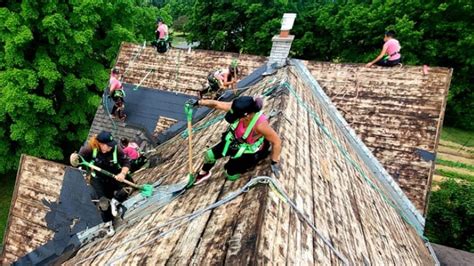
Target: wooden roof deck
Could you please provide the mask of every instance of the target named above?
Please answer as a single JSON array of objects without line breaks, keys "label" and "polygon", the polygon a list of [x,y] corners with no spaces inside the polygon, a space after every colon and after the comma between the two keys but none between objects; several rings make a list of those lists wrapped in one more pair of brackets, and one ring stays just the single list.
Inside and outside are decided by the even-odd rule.
[{"label": "wooden roof deck", "polygon": [[54,231],[48,228],[45,218],[50,209],[42,203],[45,201],[53,202],[58,200],[66,165],[56,163],[25,155],[22,155],[20,161],[15,188],[10,209],[9,218],[5,235],[3,251],[0,257],[0,264],[9,264],[13,262],[45,243],[53,237]]},{"label": "wooden roof deck", "polygon": [[[435,154],[444,115],[446,100],[452,73],[451,69],[436,67],[431,68],[428,75],[424,75],[421,67],[386,68],[378,67],[367,68],[361,64],[340,64],[324,62],[307,61],[306,65],[350,125],[397,182],[420,212],[424,213],[426,209],[434,166],[433,162],[423,160],[416,150],[420,149]],[[143,49],[138,45],[123,42],[116,65],[126,71],[124,81],[137,84],[143,80],[142,85],[145,86],[195,95],[197,90],[203,87],[209,72],[229,65],[233,58],[237,58],[243,77],[265,63],[265,57],[212,51],[194,50],[190,53],[183,50],[172,49],[166,54],[158,54],[151,46]],[[143,79],[151,69],[155,70],[144,81]]]},{"label": "wooden roof deck", "polygon": [[307,62],[307,66],[311,72],[337,107],[349,124],[396,181],[421,213],[425,213],[430,190],[434,167],[434,162],[425,160],[418,154],[417,149],[424,150],[435,155],[439,139],[452,72],[450,68],[432,67],[427,75],[423,74],[423,68],[415,66],[387,68],[379,67],[367,68],[363,65],[357,64],[338,64],[323,62]]},{"label": "wooden roof deck", "polygon": [[[406,264],[433,264],[433,260],[420,237],[364,178],[361,172],[381,191],[379,183],[369,170],[325,108],[326,104],[319,101],[293,66],[279,71],[277,75],[268,77],[251,88],[246,94],[256,95],[286,80],[307,105],[308,109],[292,94],[286,93],[266,100],[264,109],[267,114],[273,109],[280,110],[285,114],[273,118],[271,123],[283,139],[282,162],[282,174],[278,179],[290,196],[316,226],[352,264],[395,264],[402,261]],[[79,251],[76,256],[66,264],[79,263],[101,265],[119,258],[128,251],[132,252],[117,262],[124,265],[133,264],[254,264],[342,264],[314,232],[291,211],[288,205],[266,186],[258,186],[233,201],[203,215],[162,238],[150,240],[174,226],[157,227],[174,218],[185,215],[214,203],[242,186],[253,176],[270,174],[267,160],[236,182],[225,181],[222,169],[223,163],[221,159],[214,169],[212,178],[204,185],[194,188],[159,211],[118,229],[114,236],[90,244]],[[163,164],[139,174],[138,182],[145,183],[164,177],[166,183],[173,184],[187,179],[186,159],[187,140],[178,136],[159,147],[156,155],[162,158]],[[198,169],[202,163],[202,154],[208,146],[219,141],[220,134],[226,127],[225,122],[221,121],[195,134],[193,146],[194,168]],[[331,135],[361,168],[357,169],[344,156],[340,149],[313,120],[314,116],[318,117]],[[147,234],[132,240],[130,238],[148,230],[152,230]],[[215,112],[199,123],[204,123],[216,117]],[[98,252],[105,252],[97,256],[93,256]]]}]

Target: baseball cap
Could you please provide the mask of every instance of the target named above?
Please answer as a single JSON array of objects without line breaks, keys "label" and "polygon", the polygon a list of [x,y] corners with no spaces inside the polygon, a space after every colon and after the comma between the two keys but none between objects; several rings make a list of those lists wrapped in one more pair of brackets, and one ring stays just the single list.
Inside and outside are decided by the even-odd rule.
[{"label": "baseball cap", "polygon": [[234,123],[236,120],[241,118],[247,115],[247,114],[260,111],[262,108],[263,102],[261,98],[256,98],[249,96],[243,96],[236,98],[232,103],[231,110],[225,114],[225,120],[229,123]]},{"label": "baseball cap", "polygon": [[114,147],[117,143],[114,139],[111,133],[107,131],[101,131],[97,136],[96,138],[98,142],[108,145],[110,147]]}]

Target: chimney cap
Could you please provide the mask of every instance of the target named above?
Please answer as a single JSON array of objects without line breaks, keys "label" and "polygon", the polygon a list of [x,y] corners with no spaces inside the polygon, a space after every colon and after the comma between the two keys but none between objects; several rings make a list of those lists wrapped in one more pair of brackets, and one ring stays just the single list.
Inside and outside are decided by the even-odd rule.
[{"label": "chimney cap", "polygon": [[291,30],[294,24],[295,19],[297,15],[296,13],[284,13],[283,16],[281,26],[281,31],[287,31]]}]

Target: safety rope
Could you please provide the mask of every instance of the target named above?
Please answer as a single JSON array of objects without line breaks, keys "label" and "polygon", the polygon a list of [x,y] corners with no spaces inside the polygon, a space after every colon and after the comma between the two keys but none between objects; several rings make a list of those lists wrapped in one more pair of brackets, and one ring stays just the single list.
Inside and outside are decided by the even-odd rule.
[{"label": "safety rope", "polygon": [[120,247],[145,235],[149,234],[169,225],[173,225],[171,228],[140,244],[128,249],[123,253],[118,256],[110,258],[105,265],[110,265],[125,258],[132,253],[146,246],[151,244],[164,237],[174,232],[181,227],[188,224],[197,218],[212,210],[224,205],[232,201],[243,194],[248,192],[258,184],[262,184],[269,185],[273,191],[276,191],[280,198],[293,209],[301,220],[307,224],[323,241],[324,244],[341,260],[344,265],[348,265],[348,259],[335,248],[327,238],[325,238],[303,211],[299,209],[293,200],[288,195],[277,180],[275,178],[267,176],[258,176],[248,181],[244,186],[236,191],[230,193],[222,199],[190,214],[187,214],[170,220],[153,228],[140,233],[138,235],[126,239],[120,243],[98,252],[93,255],[76,262],[76,264],[81,264]]},{"label": "safety rope", "polygon": [[121,82],[125,76],[125,74],[128,72],[129,66],[133,65],[132,64],[141,53],[146,47],[146,40],[145,40],[143,45],[137,54],[129,61],[125,70],[122,76],[121,77]]},{"label": "safety rope", "polygon": [[154,69],[150,69],[145,76],[139,83],[139,84],[134,87],[133,91],[135,91],[139,88],[149,75],[151,73],[155,71]]},{"label": "safety rope", "polygon": [[107,87],[106,87],[102,96],[102,101],[103,107],[105,110],[106,114],[111,121],[113,126],[113,132],[111,132],[115,135],[117,133],[118,129],[116,123],[113,118],[111,113],[110,112],[108,105],[108,96],[106,92],[107,92]]},{"label": "safety rope", "polygon": [[177,84],[178,84],[177,82],[179,74],[180,64],[181,63],[180,59],[181,53],[181,49],[177,50],[179,51],[178,53],[177,64],[175,78],[175,89],[176,93],[178,91]]},{"label": "safety rope", "polygon": [[331,141],[337,148],[343,156],[354,168],[364,179],[369,185],[373,189],[379,194],[386,203],[393,208],[402,218],[406,222],[413,228],[422,239],[427,240],[422,231],[418,230],[418,228],[408,219],[404,213],[397,204],[393,203],[385,193],[373,183],[373,182],[365,173],[362,169],[360,165],[350,156],[348,152],[337,140],[329,131],[326,126],[322,123],[317,115],[301,97],[292,87],[286,80],[281,85],[286,87],[290,93],[294,96],[298,103],[298,105],[302,106],[309,114],[314,122]]},{"label": "safety rope", "polygon": [[[208,128],[224,119],[225,115],[226,114],[222,114],[212,119],[201,125],[193,127],[192,132],[194,133]],[[264,91],[261,96],[263,97],[267,97],[269,96],[280,87],[279,85],[275,85],[271,87],[271,88]],[[269,84],[272,83],[277,79],[273,78],[271,81],[268,81],[263,85],[259,87],[264,87]],[[182,138],[185,139],[188,137],[188,132],[184,131],[181,135]],[[241,91],[241,93],[245,90],[251,87],[252,86],[249,86],[245,87],[239,88],[239,91]],[[221,97],[223,96],[222,94]]]}]

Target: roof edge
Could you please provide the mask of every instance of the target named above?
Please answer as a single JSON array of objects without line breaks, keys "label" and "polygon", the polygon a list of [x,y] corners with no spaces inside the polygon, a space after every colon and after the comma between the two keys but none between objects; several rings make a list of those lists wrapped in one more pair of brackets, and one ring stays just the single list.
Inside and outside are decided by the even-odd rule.
[{"label": "roof edge", "polygon": [[422,233],[424,231],[425,219],[419,212],[394,180],[357,135],[340,113],[330,99],[325,93],[318,83],[314,78],[301,60],[295,59],[290,60],[300,72],[304,80],[304,82],[308,84],[316,97],[327,104],[324,107],[335,122],[356,152],[364,162],[375,177],[380,181],[383,186],[384,190],[388,192],[391,199],[395,202],[406,217],[409,223],[415,228],[418,233]]},{"label": "roof edge", "polygon": [[9,209],[7,221],[4,232],[4,236],[1,244],[2,244],[0,256],[0,261],[3,265],[5,258],[5,246],[8,234],[9,234],[11,224],[11,220],[12,210],[17,199],[19,186],[20,182],[21,173],[23,164],[27,155],[25,154],[21,154],[16,176],[15,180],[15,184]]}]

